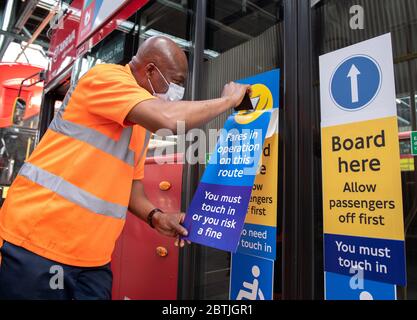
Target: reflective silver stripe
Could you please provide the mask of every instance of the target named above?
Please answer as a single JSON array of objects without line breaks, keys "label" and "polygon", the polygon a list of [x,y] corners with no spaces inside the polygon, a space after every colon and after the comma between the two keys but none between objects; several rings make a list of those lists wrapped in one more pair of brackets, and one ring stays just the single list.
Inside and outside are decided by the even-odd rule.
[{"label": "reflective silver stripe", "polygon": [[129,149],[130,141],[133,129],[131,126],[124,129],[118,142],[93,129],[62,119],[58,113],[52,122],[49,128],[54,131],[87,143],[106,153],[110,154],[119,159],[132,166],[134,165],[134,152]]},{"label": "reflective silver stripe", "polygon": [[57,115],[63,116],[62,115],[64,112],[74,91],[76,86],[71,86],[73,87],[70,87],[64,98],[64,99],[60,108],[58,111]]},{"label": "reflective silver stripe", "polygon": [[151,137],[151,131],[150,133],[147,129],[146,132],[145,136],[144,141],[141,152],[139,153],[138,160],[136,164],[137,165],[138,165],[144,155],[144,153],[149,142]]},{"label": "reflective silver stripe", "polygon": [[126,217],[127,208],[120,205],[105,201],[81,189],[59,177],[29,163],[25,163],[19,172],[19,175],[23,176],[37,184],[58,194],[67,200],[91,211],[95,213],[124,220]]},{"label": "reflective silver stripe", "polygon": [[[124,128],[119,141],[116,141],[91,128],[86,127],[63,119],[62,117],[74,91],[76,86],[74,84],[68,91],[65,97],[62,105],[57,114],[51,123],[49,129],[59,133],[87,143],[106,153],[110,154],[131,166],[134,166],[135,153],[129,149],[130,142],[134,128],[130,127]],[[150,131],[146,131],[143,147],[139,154],[137,163],[139,163],[143,156],[150,139],[151,135]]]},{"label": "reflective silver stripe", "polygon": [[69,102],[70,99],[76,87],[75,85],[73,86],[71,86],[65,96],[62,104],[62,108],[64,111],[66,107]]}]

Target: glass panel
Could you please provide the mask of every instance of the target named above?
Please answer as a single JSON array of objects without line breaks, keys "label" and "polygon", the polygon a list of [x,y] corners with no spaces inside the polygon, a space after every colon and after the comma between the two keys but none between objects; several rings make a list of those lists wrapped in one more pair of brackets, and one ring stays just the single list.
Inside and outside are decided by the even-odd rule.
[{"label": "glass panel", "polygon": [[74,83],[78,81],[85,73],[95,65],[104,63],[125,64],[129,62],[134,53],[133,49],[134,45],[134,40],[137,35],[138,26],[134,22],[136,19],[136,14],[127,20],[122,22],[119,27],[115,30],[102,41],[95,46],[91,51],[87,53],[81,58],[77,59],[74,65],[73,74],[70,80]]},{"label": "glass panel", "polygon": [[[198,98],[205,99],[218,98],[223,88],[226,83],[251,76],[277,68],[283,68],[283,36],[282,5],[281,1],[265,1],[261,0],[245,1],[228,1],[212,0],[207,2],[206,37],[204,54],[205,60],[203,67],[203,87]],[[200,246],[199,258],[197,262],[201,268],[201,277],[197,282],[198,299],[228,299],[229,295],[230,265],[230,253],[206,247]],[[206,132],[210,129],[221,129],[229,113],[227,113],[210,122],[206,127]],[[276,276],[275,293],[279,295],[281,286],[279,276]],[[279,275],[281,263],[276,263],[275,275]],[[210,146],[211,151],[214,146]]]},{"label": "glass panel", "polygon": [[[140,14],[138,21],[139,29],[139,45],[148,38],[154,36],[164,36],[169,38],[178,44],[183,49],[187,56],[189,61],[189,73],[187,81],[184,99],[188,100],[190,97],[191,62],[192,49],[191,34],[191,24],[195,2],[194,0],[177,0],[173,1],[159,0],[154,2]],[[153,134],[149,146],[147,156],[162,156],[182,152],[178,149],[177,142],[177,135],[161,137]]]},{"label": "glass panel", "polygon": [[[34,68],[28,67],[32,69],[25,72],[33,75],[33,77],[27,79],[21,84],[25,77],[6,80],[0,88],[0,102],[3,114],[0,126],[0,191],[2,196],[0,201],[0,205],[3,203],[9,187],[17,175],[24,162],[33,151],[37,137],[37,131],[39,123],[39,115],[42,98],[43,85],[39,80],[39,74],[35,74]],[[18,94],[24,103],[25,108],[20,117],[14,117],[16,121],[12,124],[12,114],[20,108],[13,108]],[[12,68],[16,68],[15,72],[22,74],[22,67],[18,65],[10,65],[8,72],[13,72]]]},{"label": "glass panel", "polygon": [[[406,231],[406,239],[408,282],[407,288],[399,288],[398,293],[399,298],[417,299],[417,293],[417,245],[416,241],[417,221],[416,217],[417,205],[417,175],[414,164],[414,159],[410,154],[410,130],[416,130],[416,91],[415,86],[417,82],[417,39],[415,35],[417,31],[417,2],[413,0],[324,0],[315,2],[312,11],[313,76],[313,83],[314,93],[313,106],[315,110],[320,110],[319,59],[320,55],[378,36],[386,33],[391,32],[393,40],[393,48],[397,101],[399,136],[401,155],[402,185],[403,191],[404,212]],[[359,28],[354,27],[350,20],[355,16],[349,12],[354,5],[362,6],[364,12],[362,29],[361,21],[357,21]],[[316,277],[323,278],[323,266],[321,261],[317,261],[316,270]],[[317,231],[317,246],[322,247],[322,229]],[[322,221],[322,211],[316,211],[317,221]],[[321,202],[320,187],[317,191],[317,201]],[[316,165],[320,167],[321,160],[317,154]]]}]

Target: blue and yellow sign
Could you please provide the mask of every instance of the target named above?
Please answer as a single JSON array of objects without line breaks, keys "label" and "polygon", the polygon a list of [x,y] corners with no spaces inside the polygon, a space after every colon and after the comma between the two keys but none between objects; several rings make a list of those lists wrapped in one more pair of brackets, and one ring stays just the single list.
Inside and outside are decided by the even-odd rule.
[{"label": "blue and yellow sign", "polygon": [[[385,288],[390,291],[388,296],[392,296],[392,285],[406,285],[406,273],[400,157],[391,36],[387,34],[325,55],[320,58],[322,133],[323,215],[324,231],[325,272],[348,276],[354,270],[361,271],[365,280],[374,282],[376,287]],[[326,287],[335,288],[331,283],[326,283]],[[332,281],[338,277],[330,277],[327,281]],[[338,296],[333,292],[328,298]],[[376,285],[383,282],[388,285]]]},{"label": "blue and yellow sign", "polygon": [[247,117],[252,119],[243,124],[236,121],[235,114],[231,115],[226,122],[214,151],[211,155],[207,166],[200,183],[192,200],[185,219],[184,225],[189,232],[187,239],[193,242],[232,252],[236,252],[243,226],[259,161],[261,157],[264,142],[271,116],[272,111],[255,111],[250,114],[239,116],[243,119]]},{"label": "blue and yellow sign", "polygon": [[276,69],[271,71],[238,81],[239,83],[252,85],[252,101],[257,110],[274,110],[271,117],[270,127],[264,143],[261,162],[259,166],[253,187],[245,222],[239,243],[238,252],[273,260],[276,260],[277,222],[277,208],[278,165],[278,122],[280,70]]},{"label": "blue and yellow sign", "polygon": [[[248,248],[243,248],[245,253],[254,253],[253,246],[262,245],[259,255],[275,260],[276,248],[276,197],[277,183],[278,125],[279,87],[279,70],[274,70],[266,73],[238,81],[238,82],[252,85],[252,103],[255,107],[255,111],[243,111],[232,114],[227,120],[220,134],[218,142],[214,151],[211,155],[208,164],[188,210],[184,223],[189,232],[187,239],[194,242],[236,253],[239,244],[247,244]],[[245,219],[248,223],[243,230]],[[247,214],[249,204],[251,214]],[[255,177],[257,182],[254,187]]]}]

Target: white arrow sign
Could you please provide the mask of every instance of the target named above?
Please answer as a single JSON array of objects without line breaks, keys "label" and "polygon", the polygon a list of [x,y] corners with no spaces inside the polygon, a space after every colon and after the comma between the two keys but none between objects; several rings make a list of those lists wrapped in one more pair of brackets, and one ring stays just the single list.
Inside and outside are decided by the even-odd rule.
[{"label": "white arrow sign", "polygon": [[359,102],[359,96],[358,79],[358,75],[362,74],[360,72],[354,64],[353,64],[349,72],[348,77],[349,78],[351,79],[351,87],[352,99],[352,103],[356,103]]}]

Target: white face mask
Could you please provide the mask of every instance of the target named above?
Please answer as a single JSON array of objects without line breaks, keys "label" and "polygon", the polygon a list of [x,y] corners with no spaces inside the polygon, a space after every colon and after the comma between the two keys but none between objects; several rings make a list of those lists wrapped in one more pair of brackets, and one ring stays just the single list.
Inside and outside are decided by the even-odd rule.
[{"label": "white face mask", "polygon": [[169,83],[157,67],[155,65],[155,67],[168,86],[168,90],[164,93],[156,93],[149,78],[148,77],[148,81],[150,85],[153,92],[153,95],[157,96],[162,99],[166,101],[178,101],[182,100],[184,96],[185,88],[172,82]]}]

